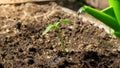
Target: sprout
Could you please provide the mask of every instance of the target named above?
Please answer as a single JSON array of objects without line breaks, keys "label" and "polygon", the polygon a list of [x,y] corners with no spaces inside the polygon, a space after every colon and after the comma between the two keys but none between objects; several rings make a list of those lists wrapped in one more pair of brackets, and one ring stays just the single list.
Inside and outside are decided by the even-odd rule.
[{"label": "sprout", "polygon": [[57,21],[52,24],[49,24],[45,30],[42,34],[43,35],[45,35],[51,28],[55,28],[57,32],[57,34],[60,40],[62,48],[65,54],[66,52],[66,51],[63,39],[59,29],[59,24],[62,23],[69,23],[71,21],[66,19],[65,19],[63,20]]}]

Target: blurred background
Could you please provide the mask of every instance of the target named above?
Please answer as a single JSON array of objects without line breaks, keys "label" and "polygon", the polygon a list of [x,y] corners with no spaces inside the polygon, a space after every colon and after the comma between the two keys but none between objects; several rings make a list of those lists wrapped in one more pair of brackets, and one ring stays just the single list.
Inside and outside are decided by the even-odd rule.
[{"label": "blurred background", "polygon": [[72,9],[76,11],[83,5],[85,5],[83,4],[89,5],[95,8],[99,9],[103,9],[107,7],[108,7],[108,0],[56,0],[56,1],[58,4],[68,8]]},{"label": "blurred background", "polygon": [[108,7],[108,0],[86,0],[86,3],[96,8],[100,9],[104,9],[104,8]]},{"label": "blurred background", "polygon": [[58,3],[60,5],[68,8],[76,11],[82,6],[84,5],[88,5],[98,9],[103,9],[107,7],[108,5],[108,0],[0,0],[0,4],[4,4],[13,3],[17,3],[30,2],[43,2],[54,1]]}]

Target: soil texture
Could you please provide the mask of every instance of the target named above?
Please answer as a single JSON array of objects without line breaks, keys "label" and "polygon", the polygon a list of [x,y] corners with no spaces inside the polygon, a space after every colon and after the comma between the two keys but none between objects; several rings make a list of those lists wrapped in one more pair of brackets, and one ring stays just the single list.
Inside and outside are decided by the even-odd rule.
[{"label": "soil texture", "polygon": [[[47,3],[29,3],[5,5],[0,5],[0,56],[0,68],[120,68],[120,42],[117,38],[112,35],[105,32],[104,29],[98,27],[93,24],[92,25],[89,21],[83,22],[82,18],[80,19],[75,13],[65,12],[62,7],[53,2],[49,2]],[[72,21],[68,24],[61,24],[60,26],[60,30],[65,43],[65,45],[67,52],[65,55],[62,50],[60,41],[55,30],[53,29],[49,31],[46,35],[42,36],[42,32],[44,31],[48,24],[61,20],[62,19],[68,19]]]}]

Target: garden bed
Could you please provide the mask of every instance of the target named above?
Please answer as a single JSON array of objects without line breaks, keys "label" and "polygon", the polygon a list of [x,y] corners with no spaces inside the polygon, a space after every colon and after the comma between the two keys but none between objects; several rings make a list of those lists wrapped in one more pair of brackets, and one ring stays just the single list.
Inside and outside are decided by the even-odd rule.
[{"label": "garden bed", "polygon": [[[105,68],[109,67],[116,68],[120,68],[120,43],[118,39],[110,34],[109,34],[103,29],[96,26],[88,21],[83,21],[83,18],[80,18],[75,12],[68,9],[60,6],[53,2],[49,2],[47,3],[28,3],[13,5],[0,5],[0,56],[0,67],[3,68],[31,68],[49,68],[53,67],[60,68],[88,68],[97,68],[95,67],[101,68]],[[68,24],[61,24],[60,26],[61,34],[62,34],[67,52],[68,53],[64,54],[63,53],[59,39],[55,30],[53,29],[49,32],[46,35],[42,36],[42,32],[44,31],[48,24],[61,20],[62,19],[68,19],[72,21]]]}]

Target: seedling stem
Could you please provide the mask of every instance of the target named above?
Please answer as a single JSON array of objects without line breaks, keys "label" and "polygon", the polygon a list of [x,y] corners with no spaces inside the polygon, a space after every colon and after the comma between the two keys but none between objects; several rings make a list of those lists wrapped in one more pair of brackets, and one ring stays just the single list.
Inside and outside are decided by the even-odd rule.
[{"label": "seedling stem", "polygon": [[66,52],[66,51],[63,39],[61,34],[59,28],[56,28],[57,33],[61,43],[63,51],[64,51],[65,54]]}]

